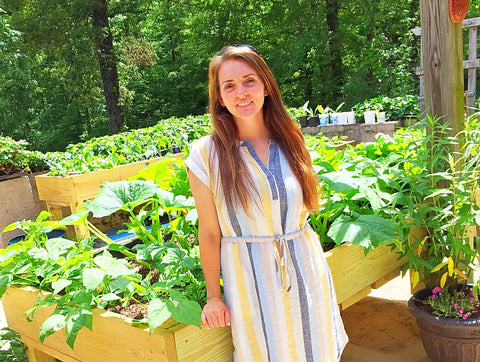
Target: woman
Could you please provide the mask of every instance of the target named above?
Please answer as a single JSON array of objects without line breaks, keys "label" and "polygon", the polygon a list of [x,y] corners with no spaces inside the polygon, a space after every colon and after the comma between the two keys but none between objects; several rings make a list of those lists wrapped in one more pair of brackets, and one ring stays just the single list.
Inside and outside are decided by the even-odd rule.
[{"label": "woman", "polygon": [[[212,134],[197,141],[185,163],[188,169],[191,188],[196,204],[199,217],[199,237],[201,261],[207,288],[207,302],[202,313],[202,324],[207,328],[231,325],[236,359],[240,361],[338,361],[347,340],[338,309],[330,273],[317,236],[307,223],[308,213],[318,207],[317,179],[312,170],[311,160],[300,131],[285,109],[274,77],[265,62],[251,45],[226,46],[209,64],[209,87],[210,109],[214,129]],[[222,270],[225,301],[221,298],[220,266]]]}]

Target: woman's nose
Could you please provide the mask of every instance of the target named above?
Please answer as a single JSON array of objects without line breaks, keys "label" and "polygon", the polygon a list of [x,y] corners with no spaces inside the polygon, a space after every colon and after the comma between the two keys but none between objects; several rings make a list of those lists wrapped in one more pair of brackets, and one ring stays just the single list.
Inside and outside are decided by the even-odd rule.
[{"label": "woman's nose", "polygon": [[243,85],[239,85],[237,89],[237,95],[240,96],[244,96],[246,93],[246,89]]}]

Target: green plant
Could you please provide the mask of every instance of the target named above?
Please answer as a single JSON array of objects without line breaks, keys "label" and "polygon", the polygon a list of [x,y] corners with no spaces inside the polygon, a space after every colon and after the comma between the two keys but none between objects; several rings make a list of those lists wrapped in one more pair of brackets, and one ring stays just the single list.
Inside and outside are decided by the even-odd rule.
[{"label": "green plant", "polygon": [[309,101],[308,101],[299,109],[303,111],[302,114],[303,116],[307,116],[312,117],[316,116],[318,111],[318,107],[314,108],[310,108],[308,107],[309,103]]},{"label": "green plant", "polygon": [[474,295],[473,290],[462,290],[458,291],[454,289],[450,290],[445,288],[438,287],[433,289],[430,296],[424,303],[431,306],[434,314],[443,317],[449,317],[467,319],[470,317],[477,306],[479,301]]},{"label": "green plant", "polygon": [[[361,145],[338,150],[327,141],[321,139],[307,138],[307,142],[314,151],[311,152],[313,163],[321,181],[322,193],[322,204],[317,214],[310,215],[310,223],[319,236],[323,244],[331,242],[337,245],[347,241],[362,246],[366,252],[383,243],[391,243],[397,237],[398,231],[395,221],[396,193],[398,186],[393,174],[402,160],[401,156],[395,157],[389,154],[370,158],[364,148],[369,145]],[[377,143],[382,144],[388,143],[386,138],[377,137]],[[397,145],[401,150],[402,144]]]},{"label": "green plant", "polygon": [[155,126],[92,139],[87,142],[69,145],[65,152],[47,153],[46,157],[51,171],[48,175],[61,176],[72,174],[82,174],[97,170],[111,168],[121,165],[165,155],[172,152],[183,150],[188,143],[209,133],[209,115],[192,117],[178,118],[174,117],[160,121]]},{"label": "green plant", "polygon": [[[403,190],[404,198],[407,202],[404,208],[399,209],[399,222],[403,223],[407,230],[413,225],[424,228],[426,237],[409,242],[405,237],[398,244],[407,260],[404,268],[412,271],[413,287],[422,281],[427,288],[440,288],[451,295],[465,289],[468,281],[472,281],[475,263],[478,258],[477,242],[472,236],[473,227],[480,224],[480,209],[476,201],[480,171],[480,132],[475,118],[467,122],[463,131],[450,137],[448,126],[428,116],[424,125],[426,131],[420,142],[412,144],[404,166]],[[473,291],[476,298],[480,285],[479,281],[474,281]]]},{"label": "green plant", "polygon": [[47,164],[44,155],[37,151],[30,151],[26,149],[28,143],[23,140],[16,141],[9,137],[0,137],[0,175],[6,175],[22,171],[33,172],[42,171],[47,169]]},{"label": "green plant", "polygon": [[[105,184],[95,199],[87,205],[88,209],[59,221],[49,221],[50,213],[42,212],[35,221],[21,221],[8,226],[5,231],[19,228],[26,233],[25,240],[0,251],[0,297],[8,286],[28,285],[51,293],[39,297],[32,309],[25,314],[32,319],[37,308],[55,305],[54,313],[42,324],[39,337],[41,342],[50,335],[60,329],[65,328],[68,343],[72,348],[79,330],[84,327],[92,328],[92,307],[113,308],[117,306],[126,307],[134,302],[148,310],[148,316],[138,322],[147,323],[151,331],[171,317],[179,322],[200,326],[201,310],[206,298],[203,274],[201,270],[199,252],[196,242],[196,212],[193,207],[193,199],[164,189],[146,179]],[[135,232],[140,242],[131,248],[115,243],[89,223],[86,216],[91,211],[96,216],[107,215],[121,209],[130,213],[130,220],[126,225],[130,230]],[[47,233],[53,229],[85,223],[96,236],[109,245],[101,252],[94,250],[94,236],[77,242],[63,238],[48,239]],[[182,190],[177,182],[164,180],[169,190]],[[163,172],[175,180],[175,173]],[[113,253],[120,253],[123,257],[115,257]],[[158,170],[152,174],[157,175],[163,173]],[[166,220],[162,222],[162,216],[166,216]]]},{"label": "green plant", "polygon": [[21,336],[13,330],[6,328],[0,329],[0,360],[4,361],[15,362],[28,362],[28,359],[26,351],[26,347],[21,341]]},{"label": "green plant", "polygon": [[363,113],[368,110],[378,111],[382,111],[386,113],[386,120],[398,120],[408,118],[418,118],[419,111],[418,106],[419,105],[418,96],[407,95],[405,96],[392,98],[381,96],[370,99],[354,105],[352,109],[355,111],[355,117],[359,119],[363,117]]}]

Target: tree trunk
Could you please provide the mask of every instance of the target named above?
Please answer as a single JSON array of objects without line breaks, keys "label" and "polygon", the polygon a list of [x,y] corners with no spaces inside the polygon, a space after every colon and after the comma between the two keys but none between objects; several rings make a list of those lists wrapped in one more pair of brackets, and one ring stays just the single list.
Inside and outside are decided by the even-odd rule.
[{"label": "tree trunk", "polygon": [[113,37],[109,26],[107,0],[94,0],[92,16],[92,24],[95,35],[95,40],[103,86],[107,112],[108,114],[111,132],[113,134],[120,132],[121,128],[125,121],[124,111],[120,103],[120,91],[116,61],[113,45]]},{"label": "tree trunk", "polygon": [[341,98],[340,90],[343,82],[343,71],[341,50],[342,46],[338,31],[338,24],[339,22],[338,17],[339,5],[337,0],[325,0],[326,4],[326,20],[329,31],[328,43],[331,57],[330,56],[331,82],[332,91],[331,96],[331,100],[334,101]]}]

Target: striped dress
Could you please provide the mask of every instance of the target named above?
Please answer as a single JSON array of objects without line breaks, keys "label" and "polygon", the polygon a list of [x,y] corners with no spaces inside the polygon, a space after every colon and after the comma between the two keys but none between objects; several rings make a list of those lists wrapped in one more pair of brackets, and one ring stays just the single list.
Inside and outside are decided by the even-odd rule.
[{"label": "striped dress", "polygon": [[235,212],[226,206],[219,181],[219,164],[212,150],[214,146],[210,136],[205,136],[194,144],[185,165],[212,191],[222,234],[221,249],[221,260],[225,299],[232,316],[231,325],[236,361],[338,361],[348,340],[339,312],[330,272],[317,236],[307,223],[308,213],[303,204],[302,190],[290,168],[284,155],[276,142],[270,138],[268,168],[261,162],[250,141],[238,142],[241,154],[252,176],[261,199],[259,203],[250,203],[249,214],[240,205]]}]

